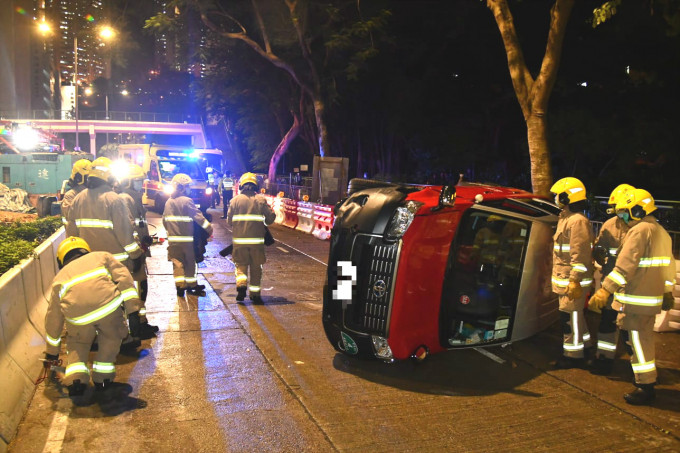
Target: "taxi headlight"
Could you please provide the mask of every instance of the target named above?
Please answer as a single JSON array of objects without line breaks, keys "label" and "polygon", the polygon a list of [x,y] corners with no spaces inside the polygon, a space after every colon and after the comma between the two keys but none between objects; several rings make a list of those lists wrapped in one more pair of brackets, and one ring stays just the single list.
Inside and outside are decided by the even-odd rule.
[{"label": "taxi headlight", "polygon": [[167,195],[172,195],[172,194],[174,191],[175,190],[173,185],[171,184],[167,184],[163,185],[163,192]]},{"label": "taxi headlight", "polygon": [[372,335],[371,337],[375,354],[377,358],[390,361],[393,360],[393,355],[386,338],[380,336]]},{"label": "taxi headlight", "polygon": [[211,195],[213,193],[213,189],[211,187],[207,187],[205,191],[206,195]]},{"label": "taxi headlight", "polygon": [[406,202],[404,206],[398,207],[392,217],[385,231],[385,238],[389,240],[393,240],[401,238],[406,232],[414,218],[416,213],[423,203],[411,200]]}]

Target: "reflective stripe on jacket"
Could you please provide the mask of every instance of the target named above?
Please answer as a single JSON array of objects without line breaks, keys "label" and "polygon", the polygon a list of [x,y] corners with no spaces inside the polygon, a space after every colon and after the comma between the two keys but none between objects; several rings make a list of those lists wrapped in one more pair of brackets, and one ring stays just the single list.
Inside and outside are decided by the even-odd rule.
[{"label": "reflective stripe on jacket", "polygon": [[556,294],[565,294],[569,281],[573,280],[579,282],[582,287],[586,287],[592,284],[592,256],[593,234],[592,227],[588,219],[582,213],[572,212],[565,208],[559,215],[557,228],[554,236],[553,255],[552,288]]},{"label": "reflective stripe on jacket", "polygon": [[624,305],[623,311],[631,314],[654,315],[660,312],[664,293],[672,291],[675,280],[675,262],[672,252],[672,242],[670,236],[662,226],[657,223],[655,217],[649,215],[632,224],[622,243],[615,267],[603,281],[602,286],[608,291],[614,294],[614,299],[618,301]]},{"label": "reflective stripe on jacket", "polygon": [[609,257],[606,264],[602,267],[602,276],[605,277],[614,269],[619,249],[625,236],[629,229],[625,222],[617,216],[613,216],[604,222],[595,241],[594,246],[600,246],[606,248],[609,252]]},{"label": "reflective stripe on jacket", "polygon": [[174,198],[170,198],[166,203],[163,214],[163,224],[166,230],[169,243],[180,243],[185,242],[192,243],[194,235],[193,222],[198,223],[210,235],[212,235],[213,229],[211,224],[203,215],[190,198],[185,196],[181,196]]},{"label": "reflective stripe on jacket", "polygon": [[83,325],[92,324],[123,306],[128,314],[139,310],[140,300],[129,270],[108,252],[91,252],[69,263],[57,273],[52,282],[51,293],[45,321],[47,353],[58,354],[61,333],[65,321],[75,325]]},{"label": "reflective stripe on jacket", "polygon": [[89,245],[92,251],[105,251],[111,253],[122,262],[129,258],[137,258],[142,254],[142,250],[137,243],[133,235],[132,216],[125,202],[113,191],[109,185],[104,184],[96,188],[84,190],[76,196],[68,213],[66,229],[68,236],[77,236],[83,238]]},{"label": "reflective stripe on jacket", "polygon": [[227,222],[232,228],[233,243],[235,246],[240,245],[264,245],[265,226],[274,222],[276,215],[268,204],[265,197],[251,191],[241,192],[241,193],[231,200],[227,217]]}]

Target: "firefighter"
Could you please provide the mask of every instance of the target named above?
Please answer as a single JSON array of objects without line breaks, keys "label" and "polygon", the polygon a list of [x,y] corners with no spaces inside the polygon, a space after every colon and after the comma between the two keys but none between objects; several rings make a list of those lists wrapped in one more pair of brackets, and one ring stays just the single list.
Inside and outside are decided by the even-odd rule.
[{"label": "firefighter", "polygon": [[250,269],[250,286],[248,287],[250,300],[255,304],[262,304],[261,291],[262,266],[266,261],[264,246],[265,226],[274,222],[276,216],[263,195],[256,194],[258,187],[256,175],[249,172],[243,174],[239,181],[239,194],[231,201],[227,217],[227,222],[232,228],[234,249],[232,254],[235,268],[237,295],[236,299],[240,304],[245,298],[248,279],[248,272]]},{"label": "firefighter", "polygon": [[575,177],[566,177],[557,181],[550,190],[555,196],[555,203],[561,208],[556,231],[554,236],[553,253],[552,290],[558,295],[560,316],[563,332],[563,356],[555,362],[555,367],[563,369],[584,366],[585,348],[590,346],[590,335],[584,316],[585,294],[592,283],[592,255],[593,233],[591,224],[583,213],[587,206],[585,185]]},{"label": "firefighter", "polygon": [[196,259],[194,251],[194,222],[198,223],[211,237],[213,230],[212,226],[190,198],[186,194],[192,181],[191,177],[180,172],[171,179],[174,189],[170,199],[166,202],[163,214],[163,223],[168,235],[168,259],[173,265],[173,273],[178,297],[184,297],[185,291],[192,295],[205,296],[205,286],[197,284],[196,265]]},{"label": "firefighter", "polygon": [[[129,334],[124,317],[126,313],[132,332],[139,330],[139,298],[131,275],[127,268],[106,251],[92,252],[84,238],[68,237],[58,245],[57,259],[60,270],[53,279],[50,298],[45,319],[46,342],[45,363],[57,360],[60,352],[62,330],[65,322],[67,326],[67,361],[63,382],[68,388],[69,396],[74,397],[82,395],[88,387],[91,376],[97,394],[110,393],[115,387],[115,361],[123,340]],[[96,336],[100,345],[94,359],[91,374],[87,364],[91,345]]]},{"label": "firefighter", "polygon": [[[612,372],[618,338],[618,330],[616,326],[617,312],[611,309],[612,297],[607,300],[606,306],[602,308],[598,330],[596,358],[591,364],[591,372],[600,375],[608,375]],[[618,251],[623,239],[629,228],[627,224],[615,214],[612,218],[604,222],[594,244],[593,258],[601,267],[602,281],[614,268]],[[608,202],[609,206],[608,213],[614,214],[617,201],[626,195],[633,187],[627,184],[620,184],[611,193]],[[599,311],[590,304],[589,309]]]},{"label": "firefighter", "polygon": [[234,182],[231,173],[226,172],[223,177],[220,181],[218,188],[222,195],[223,211],[223,215],[220,219],[226,219],[228,211],[229,204],[233,196],[233,190]]},{"label": "firefighter", "polygon": [[650,193],[643,189],[633,189],[617,201],[616,214],[628,225],[629,229],[623,240],[614,268],[604,280],[601,288],[591,297],[590,304],[596,308],[603,308],[613,293],[612,309],[619,312],[617,318],[617,325],[628,333],[628,343],[632,348],[631,363],[635,378],[635,390],[624,395],[625,402],[635,405],[646,405],[654,402],[657,373],[655,362],[655,347],[653,333],[655,317],[662,309],[667,310],[673,307],[672,289],[675,282],[675,262],[672,252],[672,242],[669,235],[652,214],[656,209],[654,200]]},{"label": "firefighter", "polygon": [[126,204],[132,215],[133,219],[134,236],[137,240],[144,253],[140,256],[142,263],[138,271],[133,274],[140,295],[141,303],[140,311],[141,327],[141,339],[153,338],[158,330],[158,326],[150,325],[146,316],[146,309],[145,304],[148,292],[148,284],[146,266],[146,258],[151,256],[149,248],[153,242],[150,236],[146,216],[146,210],[142,201],[142,196],[143,184],[145,177],[143,170],[139,165],[129,163],[125,172],[120,179],[118,186],[120,192],[119,194]]},{"label": "firefighter", "polygon": [[91,161],[87,159],[81,159],[76,161],[72,169],[71,176],[68,182],[70,188],[71,189],[64,194],[61,205],[62,221],[65,226],[67,223],[67,213],[75,197],[86,188],[88,174],[91,168]]}]

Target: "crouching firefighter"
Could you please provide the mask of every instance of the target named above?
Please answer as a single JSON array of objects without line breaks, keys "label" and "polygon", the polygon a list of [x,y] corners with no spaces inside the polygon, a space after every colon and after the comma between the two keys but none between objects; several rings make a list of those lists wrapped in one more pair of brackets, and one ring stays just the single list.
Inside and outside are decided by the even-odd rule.
[{"label": "crouching firefighter", "polygon": [[178,297],[184,297],[185,291],[192,295],[205,296],[205,286],[197,284],[196,263],[196,258],[194,250],[194,222],[198,223],[211,237],[213,230],[212,226],[193,202],[186,194],[192,181],[191,177],[182,173],[174,175],[171,182],[174,186],[174,191],[170,199],[166,202],[163,214],[163,224],[167,232],[168,245],[168,259],[173,265],[173,273]]},{"label": "crouching firefighter", "polygon": [[591,224],[582,212],[587,208],[586,189],[582,182],[576,178],[568,177],[558,180],[549,190],[555,194],[555,202],[561,209],[554,238],[553,253],[552,290],[558,295],[560,316],[563,332],[563,355],[555,364],[557,368],[584,367],[585,348],[590,346],[590,335],[584,314],[586,292],[592,284],[592,247],[594,237]]},{"label": "crouching firefighter", "polygon": [[628,333],[628,342],[632,350],[631,363],[635,378],[635,390],[624,395],[625,402],[635,405],[645,405],[654,402],[657,373],[655,362],[655,346],[653,332],[656,314],[673,307],[672,289],[675,282],[675,262],[672,252],[672,242],[669,235],[652,214],[656,209],[654,199],[645,189],[634,189],[620,198],[616,205],[616,212],[630,228],[623,240],[614,268],[602,282],[602,287],[594,294],[589,303],[594,307],[601,308],[605,306],[609,297],[613,294],[612,309],[618,312],[617,325]]},{"label": "crouching firefighter", "polygon": [[231,201],[227,216],[227,223],[232,227],[233,235],[233,251],[232,255],[235,266],[237,296],[236,297],[237,302],[242,302],[245,298],[248,281],[248,270],[250,272],[249,298],[255,304],[262,304],[261,293],[262,265],[266,262],[265,251],[265,239],[266,226],[274,222],[276,215],[268,204],[264,196],[255,193],[258,188],[256,175],[252,173],[244,173],[239,180],[239,194]]},{"label": "crouching firefighter", "polygon": [[[69,397],[81,396],[88,387],[91,377],[97,393],[116,388],[114,380],[116,374],[115,361],[123,340],[129,333],[125,320],[127,314],[130,331],[134,336],[139,329],[139,297],[129,270],[108,252],[92,252],[84,239],[76,237],[66,237],[57,248],[57,259],[60,270],[52,281],[51,294],[45,320],[46,340],[46,364],[56,361],[60,352],[62,330],[65,322],[68,334],[67,361],[62,383],[68,387]],[[97,335],[99,346],[90,370],[87,363],[92,343]]]}]

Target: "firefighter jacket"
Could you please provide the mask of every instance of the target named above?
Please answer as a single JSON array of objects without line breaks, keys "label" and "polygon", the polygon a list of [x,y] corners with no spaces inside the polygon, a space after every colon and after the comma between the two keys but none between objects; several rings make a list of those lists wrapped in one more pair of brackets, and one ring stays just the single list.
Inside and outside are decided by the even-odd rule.
[{"label": "firefighter jacket", "polygon": [[276,215],[268,204],[265,197],[250,191],[244,191],[231,200],[230,206],[227,216],[227,222],[232,228],[233,243],[235,246],[242,245],[262,245],[264,248],[265,226],[274,222]]},{"label": "firefighter jacket", "polygon": [[616,262],[616,258],[624,237],[629,229],[625,222],[617,216],[614,216],[604,222],[595,241],[594,246],[601,246],[608,250],[609,256],[606,263],[602,269],[602,276],[605,277],[613,270]]},{"label": "firefighter jacket", "polygon": [[648,215],[639,221],[630,223],[630,229],[626,235],[620,249],[615,267],[602,283],[603,288],[614,294],[614,300],[623,305],[622,311],[629,314],[654,315],[660,313],[664,293],[672,291],[675,279],[675,262],[672,252],[672,242],[670,236],[662,226],[657,223],[655,217]]},{"label": "firefighter jacket", "polygon": [[92,251],[107,251],[124,264],[131,266],[128,258],[137,259],[143,252],[134,238],[131,213],[123,200],[106,183],[94,188],[89,188],[80,193],[74,200],[68,214],[66,230],[68,236],[77,236],[83,238],[89,245]]},{"label": "firefighter jacket", "polygon": [[146,210],[144,207],[142,200],[142,194],[134,190],[127,188],[120,195],[124,200],[130,211],[133,220],[134,236],[140,240],[145,237],[150,236],[146,216]]},{"label": "firefighter jacket", "polygon": [[62,200],[61,205],[62,221],[65,226],[67,223],[67,217],[68,211],[73,201],[77,195],[85,189],[85,185],[79,184],[65,193]]},{"label": "firefighter jacket", "polygon": [[564,295],[570,280],[579,282],[583,288],[592,284],[592,274],[593,270],[592,259],[593,231],[590,223],[583,213],[572,212],[565,207],[559,215],[556,231],[554,236],[553,255],[552,290],[559,295]]},{"label": "firefighter jacket", "polygon": [[170,198],[166,203],[163,214],[163,224],[167,232],[167,238],[170,245],[176,244],[187,243],[191,244],[194,240],[194,222],[198,223],[208,234],[208,236],[212,235],[213,229],[209,221],[207,220],[189,197],[182,195],[182,196]]},{"label": "firefighter jacket", "polygon": [[70,262],[58,272],[52,282],[50,299],[46,314],[45,322],[47,354],[59,355],[61,336],[64,322],[78,326],[93,324],[124,306],[127,314],[138,311],[141,303],[130,271],[108,252],[90,252]]}]

